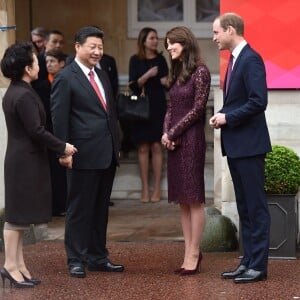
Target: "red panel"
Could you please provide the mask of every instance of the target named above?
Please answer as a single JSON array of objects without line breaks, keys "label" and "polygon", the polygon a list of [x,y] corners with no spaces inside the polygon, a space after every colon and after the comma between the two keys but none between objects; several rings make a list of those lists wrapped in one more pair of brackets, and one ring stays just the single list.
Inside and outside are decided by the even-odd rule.
[{"label": "red panel", "polygon": [[[249,44],[261,54],[266,64],[268,88],[300,88],[300,44],[299,40],[300,34],[300,0],[286,0],[288,1],[276,0],[269,1],[261,0],[220,0],[220,7],[221,13],[228,12],[236,12],[245,20],[245,37]],[[221,52],[220,66],[221,86],[222,86],[223,80],[227,65],[227,60],[229,53]]]}]

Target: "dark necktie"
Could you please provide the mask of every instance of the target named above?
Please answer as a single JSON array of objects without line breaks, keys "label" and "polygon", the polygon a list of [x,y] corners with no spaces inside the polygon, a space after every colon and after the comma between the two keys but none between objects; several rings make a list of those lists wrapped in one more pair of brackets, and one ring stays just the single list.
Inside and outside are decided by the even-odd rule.
[{"label": "dark necktie", "polygon": [[100,101],[105,110],[106,111],[107,111],[107,107],[106,102],[105,102],[103,97],[97,84],[94,78],[94,72],[91,70],[88,74],[90,78],[90,82],[94,89],[97,94]]},{"label": "dark necktie", "polygon": [[228,92],[229,84],[231,76],[233,64],[233,56],[231,53],[230,58],[228,64],[227,72],[226,83],[226,95]]}]

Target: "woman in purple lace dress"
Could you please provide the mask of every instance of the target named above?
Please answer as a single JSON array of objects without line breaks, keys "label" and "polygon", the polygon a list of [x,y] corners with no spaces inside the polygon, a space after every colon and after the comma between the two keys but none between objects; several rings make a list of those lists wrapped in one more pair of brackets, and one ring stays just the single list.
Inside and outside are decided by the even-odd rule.
[{"label": "woman in purple lace dress", "polygon": [[185,244],[185,251],[184,258],[181,268],[174,270],[181,275],[192,275],[199,271],[202,257],[200,250],[200,243],[205,224],[205,216],[204,207],[205,199],[204,176],[205,151],[206,147],[204,130],[206,105],[209,95],[211,78],[209,70],[202,61],[200,55],[200,51],[197,40],[191,31],[185,27],[176,27],[167,32],[165,40],[165,46],[169,53],[170,57],[171,70],[170,89],[169,93],[170,99],[164,123],[164,129],[162,139],[162,143],[168,151],[168,196],[169,202],[179,203],[181,214],[181,221]]}]

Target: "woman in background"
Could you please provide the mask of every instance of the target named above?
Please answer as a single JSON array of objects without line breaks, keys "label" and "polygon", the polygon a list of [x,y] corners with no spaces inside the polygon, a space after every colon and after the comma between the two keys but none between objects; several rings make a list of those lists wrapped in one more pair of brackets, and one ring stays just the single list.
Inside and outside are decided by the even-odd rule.
[{"label": "woman in background", "polygon": [[[160,201],[161,193],[161,180],[163,161],[163,151],[160,142],[166,108],[166,103],[165,88],[167,84],[168,67],[165,58],[158,51],[158,38],[156,30],[152,28],[143,28],[139,34],[137,44],[137,53],[130,58],[129,69],[129,77],[130,87],[135,93],[140,94],[143,87],[145,88],[145,94],[149,97],[150,105],[150,121],[133,122],[131,131],[133,142],[137,145],[140,174],[142,183],[141,202],[156,202]],[[153,181],[153,191],[151,195],[149,189],[149,168],[150,154],[152,159]]]},{"label": "woman in background", "polygon": [[37,79],[39,68],[37,58],[33,51],[32,43],[17,43],[6,49],[1,64],[1,70],[4,76],[12,80],[3,99],[3,106],[8,134],[7,146],[4,164],[5,194],[5,222],[3,231],[5,250],[5,258],[4,267],[0,269],[3,285],[6,279],[10,280],[10,285],[19,288],[33,287],[42,281],[36,279],[32,279],[31,275],[25,264],[23,254],[23,240],[24,230],[28,229],[31,224],[43,224],[51,221],[51,188],[47,149],[48,147],[60,155],[72,155],[77,151],[75,147],[58,139],[45,129],[46,117],[45,111],[41,100],[31,86],[31,81]]},{"label": "woman in background", "polygon": [[181,214],[181,221],[185,245],[185,250],[183,262],[180,268],[176,269],[175,272],[181,275],[190,275],[195,274],[200,271],[200,267],[202,256],[200,249],[200,243],[205,224],[205,216],[204,207],[205,199],[204,176],[205,151],[206,147],[204,127],[205,125],[205,112],[209,94],[211,78],[209,70],[203,62],[201,58],[197,39],[189,29],[181,26],[182,27],[176,27],[167,32],[165,40],[165,46],[169,53],[171,66],[170,75],[170,100],[164,123],[164,129],[162,139],[162,143],[168,150],[168,198],[169,202],[179,203]]}]

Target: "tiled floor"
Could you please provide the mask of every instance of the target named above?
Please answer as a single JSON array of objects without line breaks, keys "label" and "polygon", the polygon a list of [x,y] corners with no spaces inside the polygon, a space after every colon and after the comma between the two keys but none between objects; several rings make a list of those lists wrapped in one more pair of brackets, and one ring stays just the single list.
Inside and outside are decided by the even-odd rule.
[{"label": "tiled floor", "polygon": [[[124,264],[126,272],[117,274],[109,273],[88,272],[85,279],[72,278],[68,275],[63,240],[63,234],[64,218],[57,218],[49,225],[49,240],[24,247],[24,253],[27,264],[33,274],[42,280],[42,284],[31,289],[26,290],[10,288],[7,281],[4,289],[0,282],[0,300],[54,300],[58,299],[95,300],[132,300],[136,299],[149,300],[182,300],[238,300],[242,299],[251,300],[283,300],[300,299],[300,260],[269,260],[269,272],[267,281],[252,284],[236,285],[230,280],[224,280],[220,279],[220,273],[236,266],[239,262],[238,252],[216,253],[205,253],[200,274],[184,277],[173,274],[173,270],[181,265],[183,250],[183,246],[177,206],[169,204],[165,200],[159,203],[142,204],[135,200],[115,200],[115,206],[111,208],[108,234],[110,258],[113,262]],[[4,254],[0,252],[0,265],[3,264]]]}]

